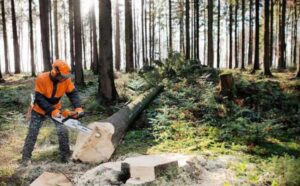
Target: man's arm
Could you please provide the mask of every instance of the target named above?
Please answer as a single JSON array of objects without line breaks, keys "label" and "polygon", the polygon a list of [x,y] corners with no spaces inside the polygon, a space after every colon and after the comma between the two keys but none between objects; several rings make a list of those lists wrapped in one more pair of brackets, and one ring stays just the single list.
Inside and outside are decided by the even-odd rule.
[{"label": "man's arm", "polygon": [[70,79],[66,81],[68,81],[68,86],[66,94],[68,97],[72,105],[75,109],[80,108],[81,108],[81,105],[78,91],[77,90],[71,80]]},{"label": "man's arm", "polygon": [[[47,115],[57,114],[59,111],[57,110],[48,102],[43,94],[43,93],[45,89],[43,88],[45,88],[41,79],[37,78],[35,82],[35,103],[46,112]],[[53,112],[54,111],[56,112]]]},{"label": "man's arm", "polygon": [[46,99],[41,93],[37,92],[35,92],[35,103],[37,103],[37,105],[45,111],[47,115],[51,115],[52,113],[55,109]]}]

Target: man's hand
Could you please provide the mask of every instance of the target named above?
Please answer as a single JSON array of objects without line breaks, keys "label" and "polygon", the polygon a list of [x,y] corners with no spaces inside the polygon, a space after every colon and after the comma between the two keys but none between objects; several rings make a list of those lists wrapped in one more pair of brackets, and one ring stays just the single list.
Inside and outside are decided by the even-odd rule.
[{"label": "man's hand", "polygon": [[51,117],[54,118],[60,118],[61,116],[60,110],[56,109],[51,112]]},{"label": "man's hand", "polygon": [[77,117],[75,118],[79,118],[84,116],[84,112],[82,108],[76,108],[75,111],[77,113]]}]

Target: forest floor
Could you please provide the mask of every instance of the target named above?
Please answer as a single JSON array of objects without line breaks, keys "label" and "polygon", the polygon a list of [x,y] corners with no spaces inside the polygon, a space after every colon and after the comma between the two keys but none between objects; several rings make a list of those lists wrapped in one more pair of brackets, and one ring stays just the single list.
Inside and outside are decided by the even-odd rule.
[{"label": "forest floor", "polygon": [[[219,71],[203,67],[199,68],[192,65],[180,70],[165,68],[162,72],[158,70],[141,74],[118,74],[119,78],[116,79],[118,92],[122,101],[108,108],[96,102],[97,78],[87,71],[86,87],[79,87],[83,105],[88,115],[81,122],[85,124],[109,116],[146,89],[160,82],[165,85],[165,90],[157,97],[136,122],[128,132],[123,142],[117,149],[111,161],[138,154],[180,153],[197,155],[209,160],[220,159],[220,157],[227,157],[226,169],[232,171],[234,180],[222,183],[225,185],[300,185],[300,79],[292,79],[293,74],[289,72],[282,73],[274,72],[274,78],[265,78],[258,73],[253,75],[246,71],[230,71],[234,75],[236,87],[233,100],[219,95]],[[28,122],[25,118],[34,84],[33,79],[25,75],[20,75],[6,78],[6,83],[0,85],[0,184],[17,185],[26,185],[35,179],[45,170],[62,172],[72,178],[78,177],[94,166],[89,165],[72,163],[64,164],[59,163],[57,144],[57,138],[54,125],[47,121],[44,125],[39,135],[36,147],[33,154],[33,162],[31,166],[25,169],[19,168],[22,147],[27,132]],[[201,180],[187,171],[183,170],[186,174],[169,174],[156,181],[153,185],[183,185],[197,185]],[[71,146],[75,144],[76,132],[72,131],[70,135]],[[67,99],[63,99],[64,105],[70,105]]]}]

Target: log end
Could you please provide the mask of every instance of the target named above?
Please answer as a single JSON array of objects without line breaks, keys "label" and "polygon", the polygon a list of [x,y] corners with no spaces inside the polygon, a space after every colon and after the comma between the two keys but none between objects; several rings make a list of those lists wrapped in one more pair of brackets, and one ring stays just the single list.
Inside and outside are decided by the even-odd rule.
[{"label": "log end", "polygon": [[76,161],[80,161],[84,163],[88,163],[95,164],[105,162],[109,160],[115,149],[115,148],[112,142],[112,136],[114,133],[114,127],[111,123],[107,122],[94,122],[87,126],[93,130],[94,131],[90,134],[80,133],[77,138],[77,139],[72,157],[72,159]]}]

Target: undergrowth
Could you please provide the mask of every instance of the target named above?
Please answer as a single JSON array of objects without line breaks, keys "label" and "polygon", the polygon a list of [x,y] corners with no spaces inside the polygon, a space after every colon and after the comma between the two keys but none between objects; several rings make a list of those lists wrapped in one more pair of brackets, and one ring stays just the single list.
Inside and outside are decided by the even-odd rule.
[{"label": "undergrowth", "polygon": [[[198,64],[192,61],[185,61],[181,56],[175,55],[172,59],[161,62],[156,62],[158,68],[153,68],[150,72],[146,71],[141,72],[141,76],[153,86],[159,82],[165,85],[165,90],[151,105],[147,110],[148,122],[144,129],[129,131],[123,143],[117,150],[117,155],[135,152],[143,154],[149,154],[165,152],[204,154],[211,156],[217,156],[221,154],[229,154],[242,158],[245,165],[232,165],[231,168],[237,172],[237,176],[247,180],[249,184],[282,185],[300,185],[299,176],[296,167],[299,163],[300,147],[300,107],[299,92],[296,87],[300,80],[288,80],[289,87],[286,87],[287,79],[279,78],[268,79],[259,77],[254,78],[246,72],[234,71],[235,87],[233,99],[221,96],[219,92],[218,76],[221,72]],[[253,164],[255,165],[251,171],[242,167]],[[282,170],[288,170],[287,174]]]}]

